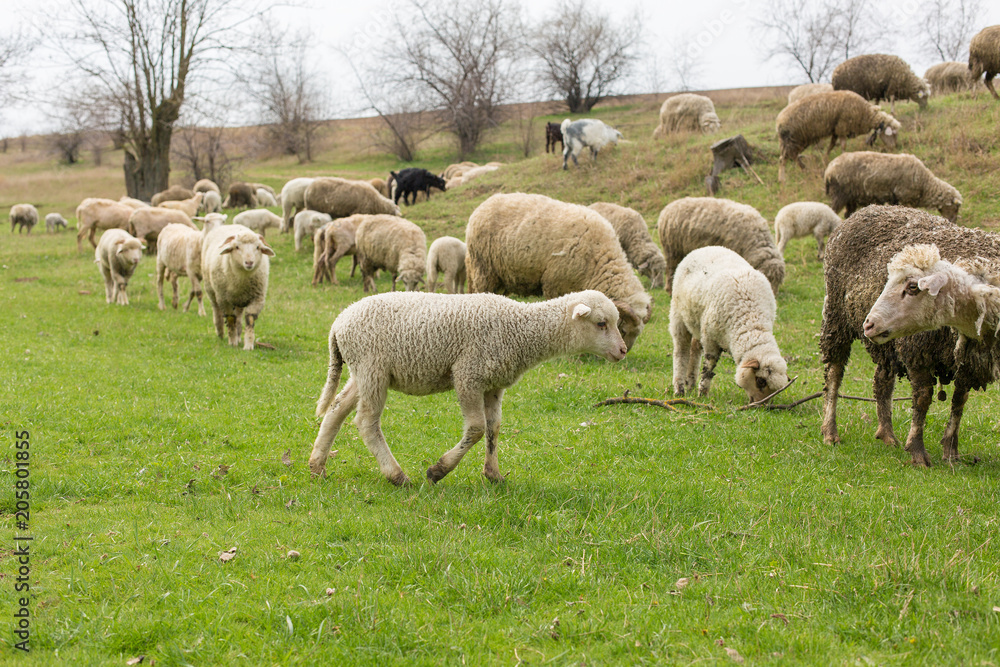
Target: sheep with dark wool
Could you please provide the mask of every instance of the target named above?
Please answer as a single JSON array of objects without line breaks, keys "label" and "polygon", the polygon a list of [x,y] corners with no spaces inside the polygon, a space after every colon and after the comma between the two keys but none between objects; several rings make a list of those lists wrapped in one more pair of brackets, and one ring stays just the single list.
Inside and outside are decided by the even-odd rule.
[{"label": "sheep with dark wool", "polygon": [[921,109],[926,108],[931,88],[925,80],[917,76],[903,59],[895,55],[881,54],[865,54],[848,59],[834,69],[831,80],[834,90],[850,90],[877,104],[883,100],[889,100],[893,114],[896,100],[911,100],[918,103]]},{"label": "sheep with dark wool", "polygon": [[985,28],[975,35],[970,42],[969,51],[969,69],[971,78],[976,82],[985,74],[985,84],[994,98],[1000,100],[1000,96],[994,87],[993,79],[1000,71],[1000,25]]}]

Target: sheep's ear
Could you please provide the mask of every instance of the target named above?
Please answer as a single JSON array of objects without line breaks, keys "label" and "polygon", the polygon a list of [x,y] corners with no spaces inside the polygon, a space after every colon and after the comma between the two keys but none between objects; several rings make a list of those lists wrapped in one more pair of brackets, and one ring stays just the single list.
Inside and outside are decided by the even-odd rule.
[{"label": "sheep's ear", "polygon": [[893,128],[891,126],[885,128],[884,133],[887,136],[891,136],[895,133],[894,132]]},{"label": "sheep's ear", "polygon": [[620,301],[614,301],[613,303],[619,312],[620,320],[630,320],[633,326],[637,327],[641,325],[643,322],[633,308],[629,305]]},{"label": "sheep's ear", "polygon": [[743,362],[740,366],[740,368],[746,368],[755,370],[759,370],[760,366],[759,360],[755,359],[750,359]]},{"label": "sheep's ear", "polygon": [[938,272],[921,278],[917,282],[918,286],[921,291],[927,291],[932,297],[936,297],[940,291],[948,283],[948,278],[946,274]]},{"label": "sheep's ear", "polygon": [[580,319],[584,318],[589,315],[593,311],[590,307],[583,303],[579,303],[574,306],[572,313],[572,319]]},{"label": "sheep's ear", "polygon": [[269,256],[275,256],[275,253],[271,247],[267,246],[262,237],[262,239],[258,246],[263,254]]},{"label": "sheep's ear", "polygon": [[877,138],[879,131],[877,128],[866,140],[866,144],[869,146],[873,146]]},{"label": "sheep's ear", "polygon": [[231,254],[235,248],[235,244],[233,243],[237,237],[235,235],[227,238],[224,242],[220,249],[220,255]]},{"label": "sheep's ear", "polygon": [[649,265],[649,259],[641,264],[637,267],[636,266],[637,270],[641,272],[647,269]]}]

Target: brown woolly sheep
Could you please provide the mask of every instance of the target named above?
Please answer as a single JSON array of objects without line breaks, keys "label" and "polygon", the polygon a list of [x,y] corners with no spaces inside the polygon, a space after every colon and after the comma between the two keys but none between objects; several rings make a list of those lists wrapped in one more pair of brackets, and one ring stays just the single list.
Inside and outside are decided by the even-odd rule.
[{"label": "brown woolly sheep", "polygon": [[221,195],[221,191],[218,185],[213,181],[209,179],[201,179],[194,184],[193,191],[196,193],[201,192],[206,193],[211,191]]},{"label": "brown woolly sheep", "polygon": [[400,210],[392,201],[384,197],[367,181],[354,181],[333,177],[315,178],[305,190],[304,197],[305,208],[328,214],[335,219],[358,214],[377,214],[400,215]]},{"label": "brown woolly sheep", "polygon": [[824,175],[826,192],[831,200],[831,208],[838,213],[846,207],[846,217],[863,207],[872,204],[895,204],[917,208],[922,207],[938,209],[942,216],[954,222],[957,218],[962,202],[961,194],[952,186],[937,177],[915,156],[907,154],[886,154],[864,151],[843,154],[832,161],[827,168]]},{"label": "brown woolly sheep", "polygon": [[705,96],[691,93],[682,93],[672,96],[664,101],[660,110],[660,122],[653,134],[654,139],[660,138],[670,133],[684,131],[700,131],[707,134],[718,131],[721,127],[721,122],[715,111],[714,105],[711,99]]},{"label": "brown woolly sheep", "polygon": [[832,92],[833,88],[832,84],[824,83],[809,83],[797,86],[790,91],[788,95],[788,103],[789,105],[807,96],[820,93]]},{"label": "brown woolly sheep", "polygon": [[1000,240],[995,234],[976,229],[964,228],[923,211],[897,206],[870,206],[857,212],[837,228],[828,243],[825,266],[826,297],[824,303],[820,349],[825,367],[824,412],[821,434],[827,443],[840,442],[836,421],[837,397],[854,340],[861,340],[876,366],[873,389],[879,425],[874,436],[887,444],[899,445],[891,424],[893,387],[897,376],[909,377],[912,387],[912,418],[906,446],[914,465],[931,465],[922,438],[926,416],[937,383],[947,384],[955,379],[951,415],[942,437],[943,459],[953,459],[958,457],[958,430],[969,390],[980,389],[995,381],[1000,362],[1000,348],[970,340],[957,349],[958,335],[950,328],[907,336],[879,345],[863,336],[864,322],[887,282],[889,261],[907,245],[934,243],[945,259],[981,257],[1000,262]]},{"label": "brown woolly sheep", "polygon": [[356,233],[356,252],[363,279],[363,289],[364,293],[376,291],[375,276],[377,270],[383,270],[392,274],[392,291],[395,291],[397,280],[402,281],[406,291],[417,291],[423,279],[426,263],[427,242],[423,231],[414,223],[394,215],[366,215],[358,225]]},{"label": "brown woolly sheep", "polygon": [[785,178],[785,163],[791,159],[804,168],[800,156],[808,147],[829,136],[831,140],[825,155],[826,160],[838,139],[842,140],[845,152],[848,138],[871,132],[867,144],[872,146],[877,137],[891,150],[895,149],[900,123],[890,115],[865,100],[859,95],[850,91],[835,91],[810,95],[786,107],[779,114],[776,121],[776,127],[780,142],[779,181],[783,182]]},{"label": "brown woolly sheep", "polygon": [[314,237],[314,250],[313,263],[314,273],[312,285],[316,286],[325,280],[335,284],[339,284],[335,273],[336,265],[340,258],[346,255],[352,255],[353,261],[350,277],[354,277],[359,261],[358,255],[356,251],[356,231],[361,222],[368,216],[360,214],[330,222],[316,231]]},{"label": "brown woolly sheep", "polygon": [[97,230],[120,229],[127,229],[130,217],[135,209],[130,206],[109,199],[95,198],[85,198],[76,210],[78,233],[77,237],[78,251],[82,251],[82,239],[89,234],[89,241],[93,247],[98,247],[95,238]]},{"label": "brown woolly sheep", "polygon": [[930,90],[928,83],[916,75],[905,61],[897,56],[884,54],[866,54],[848,59],[835,68],[831,79],[834,90],[850,90],[875,103],[885,100],[890,101],[892,113],[896,99],[904,100],[908,99],[917,102],[921,109],[926,108]]},{"label": "brown woolly sheep", "polygon": [[151,199],[151,205],[156,206],[165,201],[179,201],[193,198],[195,193],[191,190],[178,185],[174,185],[165,190],[154,195]]},{"label": "brown woolly sheep", "polygon": [[985,28],[975,35],[970,42],[969,51],[969,64],[970,76],[976,82],[985,74],[985,84],[994,98],[1000,100],[1000,96],[994,88],[993,79],[1000,71],[1000,25]]},{"label": "brown woolly sheep", "polygon": [[156,254],[158,234],[169,224],[181,224],[193,229],[198,230],[187,214],[179,210],[157,207],[148,207],[133,211],[128,222],[128,232],[146,243],[146,254]]},{"label": "brown woolly sheep", "polygon": [[222,205],[225,208],[255,208],[259,205],[256,195],[256,188],[251,184],[244,182],[237,182],[230,185],[228,196]]},{"label": "brown woolly sheep", "polygon": [[952,92],[968,91],[976,85],[977,81],[971,77],[968,67],[965,63],[957,62],[945,62],[934,65],[926,70],[924,78],[931,87],[931,94],[936,95]]},{"label": "brown woolly sheep", "polygon": [[16,204],[10,209],[9,218],[11,222],[11,232],[13,233],[15,227],[18,227],[19,234],[26,228],[29,235],[32,229],[39,219],[39,215],[35,206],[30,204]]},{"label": "brown woolly sheep", "polygon": [[785,277],[785,262],[772,237],[768,223],[755,208],[726,199],[706,197],[686,197],[670,203],[660,213],[657,226],[660,241],[666,261],[665,290],[671,292],[674,272],[683,258],[693,250],[708,246],[723,246],[739,254],[752,266],[767,277],[775,294]]}]

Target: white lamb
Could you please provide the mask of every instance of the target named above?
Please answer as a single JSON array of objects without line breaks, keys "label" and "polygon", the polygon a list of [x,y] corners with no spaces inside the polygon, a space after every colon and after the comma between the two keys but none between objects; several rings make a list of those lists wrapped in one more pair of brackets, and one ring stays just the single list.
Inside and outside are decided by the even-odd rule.
[{"label": "white lamb", "polygon": [[213,191],[204,192],[202,203],[202,211],[205,213],[219,213],[222,209],[222,201],[220,193]]},{"label": "white lamb", "polygon": [[[427,470],[427,478],[434,484],[454,469],[468,450],[486,435],[485,476],[494,483],[504,479],[499,470],[497,452],[503,394],[529,369],[552,357],[592,353],[614,362],[623,359],[627,349],[617,327],[618,311],[612,301],[598,291],[584,291],[537,303],[522,303],[494,294],[444,295],[408,292],[369,296],[349,306],[335,320],[328,335],[330,356],[327,379],[315,411],[323,419],[308,463],[313,474],[322,475],[333,442],[344,420],[357,408],[355,423],[367,448],[375,456],[382,474],[395,485],[410,483],[387,445],[380,424],[388,389],[419,396],[455,389],[464,419],[463,439]],[[351,374],[343,390],[335,396],[345,362]]]},{"label": "white lamb", "polygon": [[573,121],[567,118],[561,123],[561,130],[565,147],[563,153],[563,170],[568,169],[567,160],[572,157],[574,165],[578,166],[578,155],[585,147],[590,148],[592,158],[596,160],[599,151],[609,144],[617,145],[622,136],[621,132],[596,119],[584,119]]},{"label": "white lamb", "polygon": [[427,292],[435,292],[439,270],[445,274],[444,283],[446,290],[451,294],[465,293],[466,269],[465,265],[466,245],[463,241],[451,236],[446,236],[436,239],[431,245],[427,254]]},{"label": "white lamb", "polygon": [[305,202],[305,193],[307,188],[315,179],[313,178],[304,177],[293,179],[287,182],[283,187],[280,194],[283,212],[281,229],[281,233],[286,233],[290,225],[293,213],[306,209]]},{"label": "white lamb", "polygon": [[106,302],[121,305],[129,305],[129,300],[126,290],[130,279],[142,256],[145,243],[124,230],[115,228],[107,230],[102,235],[95,249],[95,259],[104,280],[106,293]]},{"label": "white lamb", "polygon": [[256,193],[259,205],[263,207],[273,207],[280,206],[275,196],[269,191],[263,188],[257,188]]},{"label": "white lamb", "polygon": [[673,340],[673,381],[675,394],[681,396],[694,387],[700,359],[704,350],[705,361],[701,373],[700,394],[704,396],[709,392],[716,364],[723,350],[729,351],[737,366],[735,383],[745,390],[751,401],[761,400],[787,384],[787,367],[773,335],[773,325],[776,314],[776,302],[767,278],[736,253],[722,246],[708,246],[692,251],[682,260],[675,272],[670,312],[670,329]]},{"label": "white lamb", "polygon": [[228,332],[229,345],[239,345],[239,338],[245,319],[244,350],[253,350],[255,342],[254,325],[264,305],[268,283],[269,257],[274,256],[274,251],[266,245],[263,238],[248,228],[241,225],[221,225],[204,236],[201,254],[201,267],[204,280],[204,289],[212,306],[215,329],[221,339],[224,334],[224,322]]},{"label": "white lamb", "polygon": [[263,236],[266,236],[266,230],[270,228],[280,229],[282,224],[282,218],[267,209],[252,209],[240,213],[235,216],[233,220],[233,224],[247,227],[259,233]]},{"label": "white lamb", "polygon": [[65,218],[58,212],[53,212],[45,215],[46,232],[51,233],[56,232],[60,227],[66,229],[68,224]]},{"label": "white lamb", "polygon": [[306,209],[296,214],[294,220],[294,243],[296,251],[300,251],[302,246],[302,240],[307,237],[312,238],[316,231],[322,226],[332,220],[331,215]]},{"label": "white lamb", "polygon": [[785,247],[791,239],[804,237],[812,235],[816,238],[818,249],[817,257],[822,260],[824,256],[825,240],[841,223],[840,217],[826,204],[819,202],[796,202],[783,207],[777,214],[774,221],[775,233],[775,238],[778,250],[783,255]]},{"label": "white lamb", "polygon": [[172,286],[172,306],[175,310],[178,306],[178,276],[187,276],[191,284],[191,291],[183,312],[188,312],[193,299],[198,298],[198,316],[205,316],[201,284],[202,277],[201,264],[201,252],[203,239],[210,231],[224,223],[228,216],[213,213],[205,216],[203,230],[199,231],[180,224],[169,224],[160,233],[157,240],[156,283],[160,311],[165,309],[163,290],[164,279],[169,279]]}]

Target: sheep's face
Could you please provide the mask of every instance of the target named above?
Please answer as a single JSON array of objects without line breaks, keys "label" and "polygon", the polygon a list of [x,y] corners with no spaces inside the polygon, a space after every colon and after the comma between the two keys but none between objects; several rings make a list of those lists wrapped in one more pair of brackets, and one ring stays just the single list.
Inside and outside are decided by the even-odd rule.
[{"label": "sheep's face", "polygon": [[716,132],[721,129],[721,121],[715,113],[706,113],[700,118],[701,131],[706,134]]},{"label": "sheep's face", "polygon": [[912,99],[918,103],[920,109],[926,109],[930,95],[930,86],[925,82],[920,90],[917,91]]},{"label": "sheep's face", "polygon": [[897,144],[898,130],[889,125],[887,125],[878,132],[879,136],[883,144],[890,150],[895,150]]},{"label": "sheep's face", "polygon": [[619,361],[625,357],[628,347],[619,330],[619,310],[607,299],[593,299],[585,297],[570,305],[571,318],[574,324],[574,339],[572,345],[575,351],[592,353],[614,362]]},{"label": "sheep's face", "polygon": [[771,395],[788,384],[787,365],[783,358],[779,355],[773,355],[763,363],[758,359],[747,359],[743,361],[737,370],[735,377],[737,385],[744,389],[751,402],[759,401]]},{"label": "sheep's face", "polygon": [[137,265],[142,256],[144,246],[141,242],[134,240],[123,240],[116,241],[115,248],[115,253],[120,263],[125,267],[132,269]]},{"label": "sheep's face", "polygon": [[955,199],[939,208],[941,215],[952,222],[956,222],[960,208],[962,203],[961,199]]},{"label": "sheep's face", "polygon": [[220,249],[220,255],[230,255],[232,264],[247,272],[251,272],[257,269],[261,263],[263,255],[274,256],[274,252],[265,242],[263,236],[244,234],[237,236],[232,236],[226,239]]},{"label": "sheep's face", "polygon": [[400,272],[399,279],[403,284],[405,291],[410,291],[415,292],[420,291],[420,286],[423,282],[422,272],[420,273],[413,271]]},{"label": "sheep's face", "polygon": [[650,289],[663,288],[665,281],[665,276],[666,264],[665,260],[662,256],[657,254],[644,262],[637,267],[639,273],[647,276],[650,280]]},{"label": "sheep's face", "polygon": [[627,349],[631,349],[644,327],[645,323],[649,320],[651,313],[651,306],[649,306],[645,314],[641,316],[632,308],[623,302],[615,301],[614,304],[617,307],[619,316],[618,321],[618,329],[626,345]]}]

